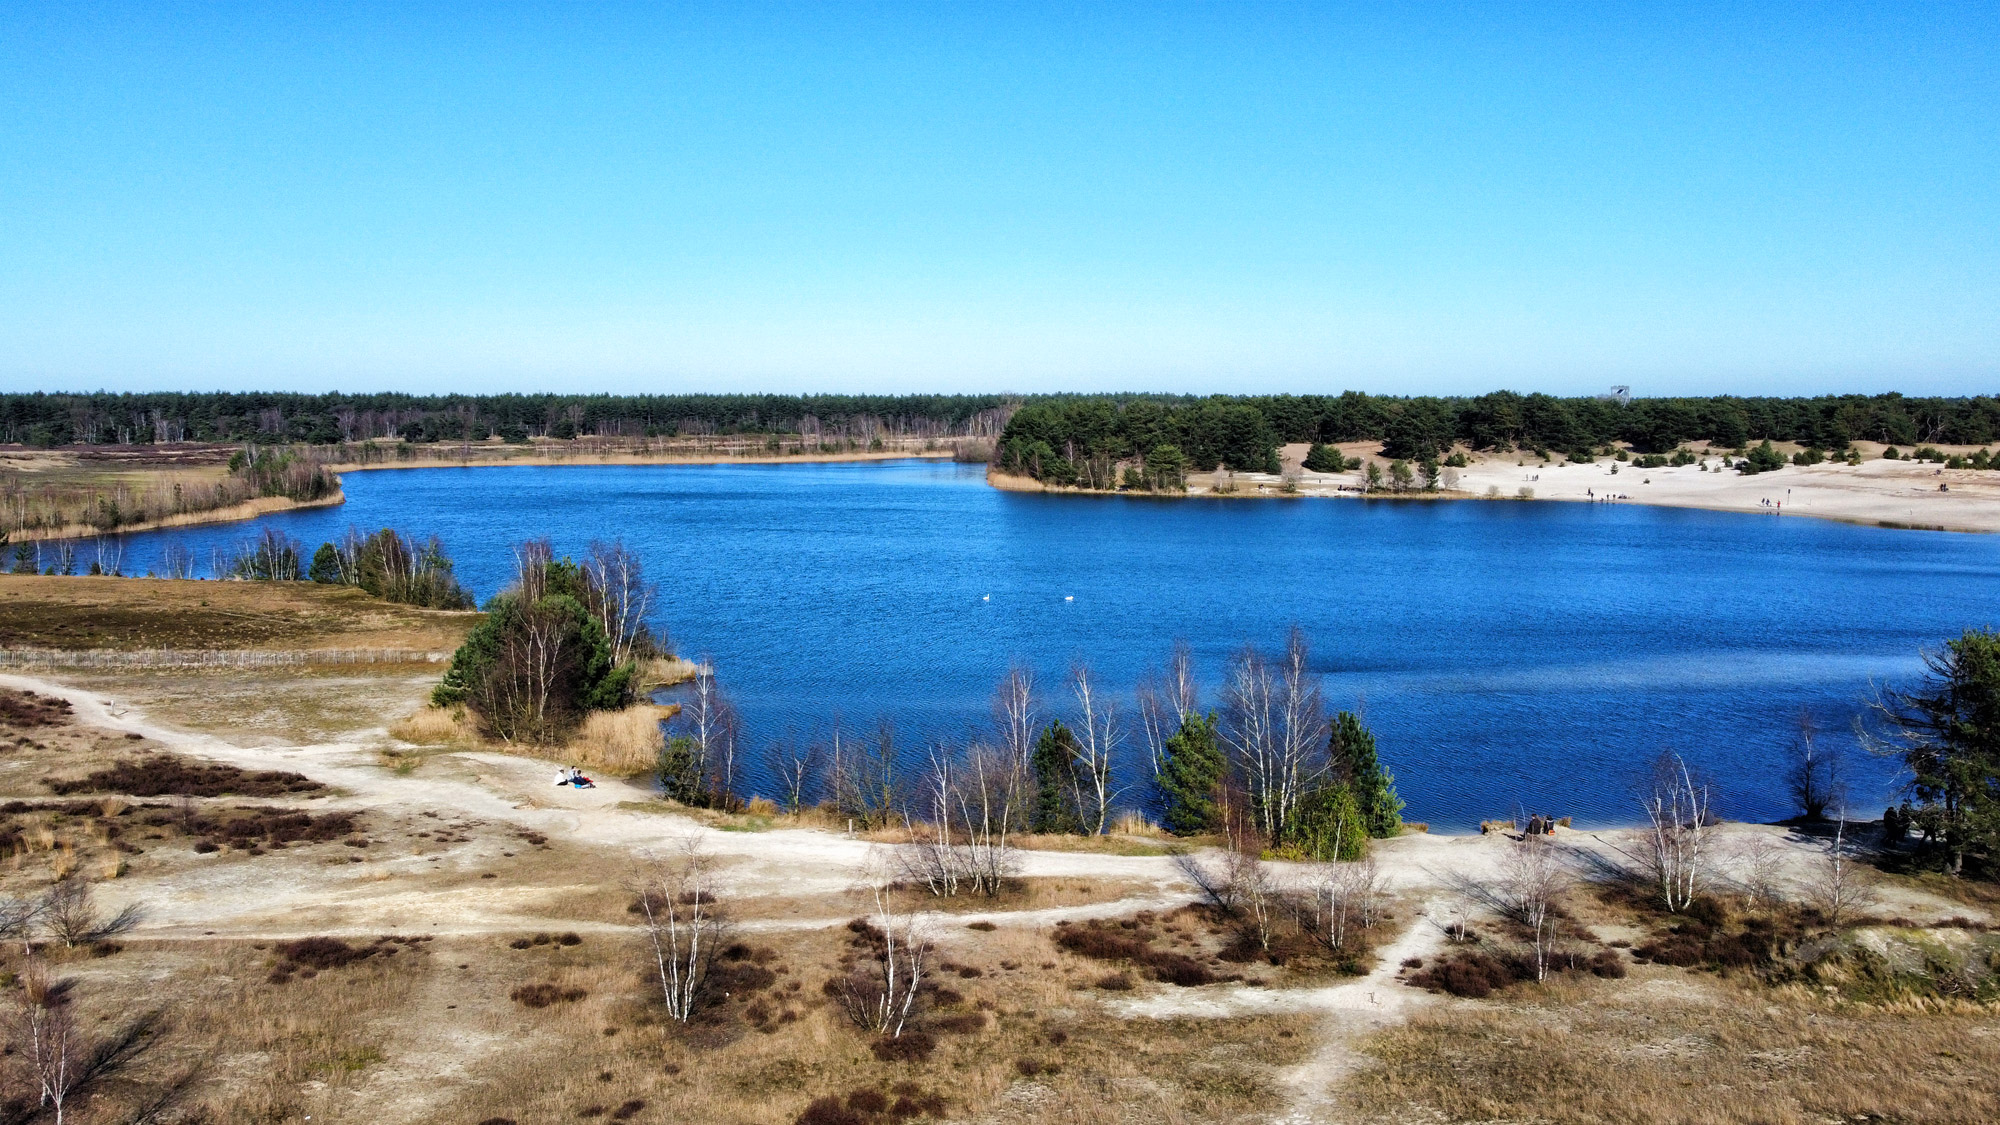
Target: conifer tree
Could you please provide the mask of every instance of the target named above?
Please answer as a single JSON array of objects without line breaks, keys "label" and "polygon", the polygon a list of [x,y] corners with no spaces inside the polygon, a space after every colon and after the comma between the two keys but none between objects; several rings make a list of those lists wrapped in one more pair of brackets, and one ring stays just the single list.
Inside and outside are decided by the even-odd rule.
[{"label": "conifer tree", "polygon": [[1221,813],[1217,798],[1225,767],[1216,716],[1190,716],[1164,745],[1164,758],[1158,780],[1163,806],[1163,825],[1173,834],[1186,836],[1216,831],[1221,827]]},{"label": "conifer tree", "polygon": [[1917,803],[1906,808],[1913,827],[1921,832],[1927,849],[1939,853],[1952,874],[1961,874],[1968,865],[1987,875],[2000,866],[2000,632],[1971,628],[1938,651],[1924,654],[1928,674],[1912,689],[1887,692],[1876,707],[1889,729],[1888,746],[1899,754],[1910,774],[1909,789]]},{"label": "conifer tree", "polygon": [[1078,750],[1074,734],[1059,720],[1044,728],[1035,745],[1031,762],[1035,775],[1037,790],[1031,826],[1033,831],[1040,834],[1076,833],[1081,831],[1081,823],[1072,799],[1075,787]]},{"label": "conifer tree", "polygon": [[1328,747],[1330,763],[1336,774],[1343,777],[1359,810],[1367,836],[1378,838],[1394,837],[1401,829],[1400,812],[1404,806],[1395,791],[1393,776],[1381,768],[1373,736],[1352,712],[1341,711],[1333,724]]},{"label": "conifer tree", "polygon": [[342,578],[340,562],[337,551],[332,543],[324,542],[316,551],[311,563],[308,575],[311,581],[321,584],[341,584]]}]

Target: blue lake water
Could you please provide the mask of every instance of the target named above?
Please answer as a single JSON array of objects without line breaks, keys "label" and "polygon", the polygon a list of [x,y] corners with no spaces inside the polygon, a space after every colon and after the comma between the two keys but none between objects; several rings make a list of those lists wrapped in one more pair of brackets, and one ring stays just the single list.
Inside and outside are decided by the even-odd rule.
[{"label": "blue lake water", "polygon": [[[126,536],[123,571],[144,574],[177,539],[200,560],[273,524],[312,547],[354,525],[441,535],[464,581],[483,600],[507,580],[513,541],[545,534],[564,552],[618,537],[639,550],[665,594],[655,618],[683,655],[708,654],[745,718],[752,752],[768,738],[824,731],[838,714],[849,731],[890,716],[907,747],[985,727],[992,684],[1014,660],[1038,670],[1052,714],[1066,711],[1060,678],[1080,658],[1125,693],[1185,637],[1212,691],[1230,654],[1248,642],[1275,649],[1294,622],[1306,630],[1332,706],[1363,709],[1414,818],[1453,830],[1525,805],[1601,824],[1632,821],[1634,775],[1662,749],[1678,750],[1719,779],[1732,817],[1786,816],[1779,762],[1802,708],[1841,740],[1873,683],[1919,672],[1918,648],[1993,620],[2000,537],[1889,530],[1797,518],[1567,503],[1160,500],[1011,494],[986,487],[980,466],[896,462],[828,465],[474,468],[349,472],[344,507],[279,514],[257,522]],[[1889,765],[1856,756],[1854,805],[1879,810],[1895,788]],[[1136,760],[1126,772],[1132,805],[1145,796]]]}]

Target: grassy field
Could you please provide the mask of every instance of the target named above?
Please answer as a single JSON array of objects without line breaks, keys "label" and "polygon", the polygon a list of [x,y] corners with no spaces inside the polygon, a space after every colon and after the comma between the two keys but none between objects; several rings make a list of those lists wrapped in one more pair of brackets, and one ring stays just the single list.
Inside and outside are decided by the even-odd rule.
[{"label": "grassy field", "polygon": [[1450,1002],[1374,1039],[1365,1048],[1378,1065],[1355,1080],[1348,1092],[1359,1121],[1516,1121],[1805,1125],[1827,1121],[1949,1122],[2000,1119],[2000,1041],[1990,1009],[1971,1005],[1924,1008],[1830,1003],[1803,992],[1661,968],[1641,968],[1625,981],[1564,981],[1524,990],[1505,1005]]},{"label": "grassy field", "polygon": [[425,610],[377,600],[357,589],[302,583],[184,581],[122,578],[0,575],[0,647],[78,650],[402,650],[445,653],[455,649],[478,616],[472,613]]},{"label": "grassy field", "polygon": [[252,485],[228,472],[228,462],[237,446],[190,445],[171,447],[88,447],[58,450],[0,449],[0,530],[18,539],[85,536],[109,527],[129,529],[179,522],[244,506],[256,497]]},{"label": "grassy field", "polygon": [[[0,892],[27,896],[72,873],[92,880],[103,903],[147,902],[156,927],[74,948],[44,940],[37,955],[73,984],[73,1005],[91,1045],[129,1038],[132,1044],[89,1088],[91,1121],[158,1119],[193,1123],[414,1122],[789,1122],[831,1097],[843,1114],[811,1121],[876,1125],[938,1119],[1041,1123],[1235,1122],[1277,1108],[1280,1070],[1307,1051],[1312,1017],[1284,1012],[1225,1019],[1125,1020],[1104,1004],[1108,963],[1068,951],[1049,928],[941,922],[938,960],[911,1051],[883,1053],[823,990],[855,955],[857,935],[842,923],[867,907],[857,896],[726,900],[742,924],[720,966],[730,985],[693,1027],[665,1018],[620,877],[629,865],[609,850],[420,801],[365,803],[293,776],[196,763],[145,739],[78,724],[60,700],[0,690]],[[1108,879],[1031,880],[990,906],[1014,911],[1102,900],[1132,889]],[[0,973],[25,967],[18,942],[0,943]],[[760,931],[756,919],[796,915],[813,920]],[[1181,919],[1182,942],[1213,941]],[[18,1076],[19,1058],[0,1061],[0,1076]]]}]

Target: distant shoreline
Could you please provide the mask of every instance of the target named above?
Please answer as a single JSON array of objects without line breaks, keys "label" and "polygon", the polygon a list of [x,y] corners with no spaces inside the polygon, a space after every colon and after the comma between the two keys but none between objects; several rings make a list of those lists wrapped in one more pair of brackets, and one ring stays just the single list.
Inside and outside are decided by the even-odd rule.
[{"label": "distant shoreline", "polygon": [[327,463],[326,470],[336,475],[336,489],[331,495],[313,501],[297,501],[277,496],[256,498],[219,508],[122,525],[112,529],[99,529],[83,523],[51,529],[15,530],[10,542],[55,542],[187,527],[241,522],[280,512],[344,505],[345,496],[337,481],[341,473],[387,470],[502,467],[614,466],[827,463],[852,463],[915,459],[952,460],[954,449],[823,452],[796,454],[629,454],[599,452],[571,455],[538,454],[511,458],[425,458],[372,463]]},{"label": "distant shoreline", "polygon": [[611,465],[686,465],[836,463],[916,459],[951,460],[955,455],[953,449],[914,451],[863,451],[786,454],[647,454],[593,453],[573,455],[537,454],[513,458],[413,459],[374,463],[329,463],[326,468],[337,473],[401,469],[536,466],[549,467]]},{"label": "distant shoreline", "polygon": [[[1059,487],[988,467],[987,483],[998,490],[1072,496],[1123,496],[1153,499],[1290,500],[1313,498],[1389,501],[1550,501],[1627,504],[1786,517],[1799,516],[1869,527],[1978,534],[2000,533],[2000,471],[1943,468],[1919,462],[1881,460],[1878,447],[1858,466],[1832,463],[1784,468],[1750,476],[1725,468],[1719,452],[1702,453],[1709,470],[1692,465],[1647,469],[1609,459],[1559,465],[1506,465],[1502,455],[1446,471],[1446,486],[1435,492],[1361,491],[1361,472],[1312,473],[1300,467],[1306,446],[1284,446],[1282,461],[1288,474],[1227,473],[1232,490],[1217,492],[1218,474],[1193,474],[1184,493],[1114,492]],[[1341,447],[1344,456],[1379,459],[1380,443],[1350,443]],[[1294,474],[1293,491],[1285,491],[1286,476]]]},{"label": "distant shoreline", "polygon": [[300,501],[280,496],[261,497],[206,511],[181,513],[158,519],[137,522],[110,529],[100,529],[85,525],[72,525],[51,529],[17,530],[9,538],[9,542],[51,542],[86,539],[183,527],[241,522],[280,512],[342,505],[345,501],[344,492],[337,486],[333,494],[316,500]]}]

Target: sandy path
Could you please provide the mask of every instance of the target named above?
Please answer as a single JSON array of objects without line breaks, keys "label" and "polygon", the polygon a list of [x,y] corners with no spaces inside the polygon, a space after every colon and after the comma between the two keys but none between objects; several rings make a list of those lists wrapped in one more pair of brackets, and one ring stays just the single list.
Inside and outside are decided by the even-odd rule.
[{"label": "sandy path", "polygon": [[[337,789],[337,795],[315,805],[417,814],[432,810],[487,824],[502,824],[631,854],[665,850],[687,835],[699,835],[708,851],[728,862],[731,888],[741,895],[805,895],[845,892],[861,882],[877,845],[817,830],[778,829],[753,833],[712,831],[673,813],[618,808],[652,796],[642,785],[607,780],[589,791],[555,787],[552,764],[482,752],[441,756],[421,774],[399,778],[376,760],[373,731],[352,740],[302,745],[246,746],[165,725],[110,697],[35,678],[0,675],[0,685],[68,699],[79,722],[142,735],[176,751],[245,768],[296,771]],[[288,868],[281,882],[253,864],[177,873],[164,888],[142,878],[106,885],[106,898],[147,897],[151,914],[147,934],[164,937],[242,931],[262,936],[328,931],[333,918],[346,918],[333,932],[372,932],[392,928],[441,934],[533,929],[551,924],[529,909],[560,888],[476,885],[433,889],[409,884],[438,877],[471,876],[501,858],[502,842],[483,841],[440,858],[394,855],[357,870],[346,867]],[[1025,876],[1124,877],[1155,885],[1154,895],[1102,904],[1035,911],[940,915],[941,919],[1039,926],[1185,902],[1186,888],[1166,858],[1030,851],[1022,856]],[[747,923],[767,929],[836,924],[844,918]],[[591,871],[580,882],[616,881],[621,872]]]},{"label": "sandy path", "polygon": [[[0,675],[0,686],[67,698],[79,722],[139,734],[177,751],[246,768],[294,770],[338,790],[313,805],[437,816],[439,825],[509,826],[636,857],[695,833],[727,866],[733,893],[746,896],[795,896],[847,891],[859,883],[876,849],[866,842],[816,830],[717,832],[670,813],[618,807],[652,795],[642,786],[613,781],[582,792],[553,785],[554,764],[481,752],[435,756],[414,776],[396,776],[375,757],[384,737],[378,728],[319,744],[244,746],[160,723],[115,698],[30,677]],[[618,923],[560,919],[561,885],[477,883],[481,871],[504,862],[509,837],[487,832],[443,855],[396,855],[358,865],[233,863],[116,880],[101,887],[108,905],[143,899],[151,913],[141,932],[150,938],[278,938],[391,932],[460,935],[559,929],[593,933],[630,932]],[[1127,1018],[1228,1017],[1283,1010],[1322,1012],[1320,1041],[1305,1061],[1279,1074],[1289,1096],[1278,1125],[1311,1125],[1336,1119],[1335,1089],[1366,1062],[1355,1044],[1435,999],[1394,979],[1405,958],[1433,956],[1444,938],[1439,921],[1457,912],[1477,913],[1455,888],[1496,879],[1508,848],[1505,837],[1412,835],[1380,842],[1373,853],[1392,893],[1413,916],[1368,975],[1319,989],[1267,989],[1238,986],[1161,990],[1106,1003]],[[1044,929],[1056,922],[1168,909],[1190,900],[1192,891],[1169,858],[1033,851],[1022,853],[1023,875],[1113,877],[1150,885],[1150,891],[1109,902],[1037,910],[933,915],[942,938],[951,942],[973,921]],[[1725,856],[1760,834],[1784,842],[1787,875],[1797,883],[1810,877],[1818,844],[1769,826],[1729,825],[1720,834],[1716,854]],[[1634,846],[1627,833],[1562,832],[1557,837],[1584,861],[1611,857]],[[1884,904],[1916,918],[1980,912],[1905,889]],[[761,919],[742,923],[750,931],[827,928],[846,921],[843,916]],[[461,1062],[441,1048],[424,1055],[421,1066],[448,1073]],[[617,871],[581,872],[580,883],[599,886],[617,880]],[[1291,864],[1273,864],[1281,881],[1298,877]]]}]

